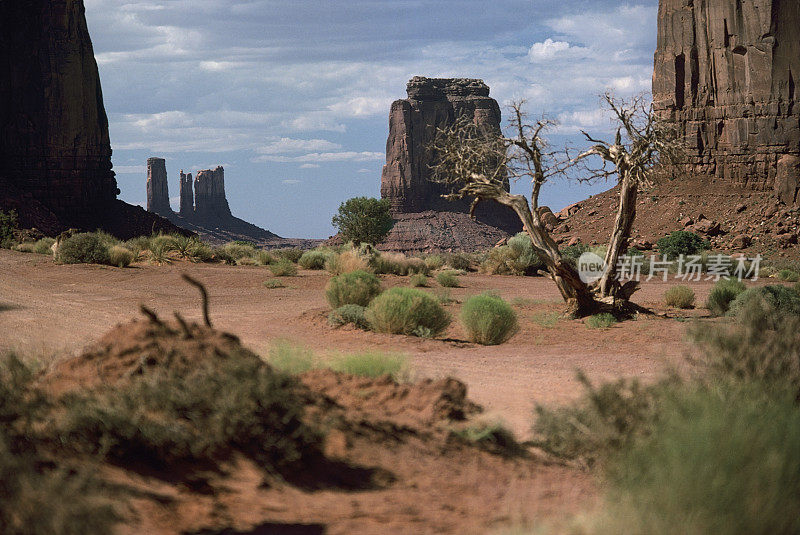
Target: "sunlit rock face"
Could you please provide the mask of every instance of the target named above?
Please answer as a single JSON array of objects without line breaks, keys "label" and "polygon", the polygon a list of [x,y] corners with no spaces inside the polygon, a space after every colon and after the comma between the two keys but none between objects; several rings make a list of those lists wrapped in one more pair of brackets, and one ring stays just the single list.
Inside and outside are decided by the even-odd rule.
[{"label": "sunlit rock face", "polygon": [[800,74],[800,3],[796,0],[661,0],[658,17],[658,40],[653,81],[653,95],[656,112],[675,125],[688,142],[689,149],[686,165],[673,170],[706,176],[759,191],[773,190],[785,203],[798,203],[798,178],[800,174],[800,114],[797,85]]},{"label": "sunlit rock face", "polygon": [[[438,129],[452,125],[458,117],[467,116],[485,131],[501,134],[501,113],[498,103],[489,96],[491,89],[480,79],[437,79],[413,77],[407,85],[408,98],[395,101],[391,106],[386,154],[386,163],[383,169],[381,184],[381,196],[391,201],[392,211],[396,214],[418,213],[427,211],[450,212],[469,212],[470,200],[448,201],[441,196],[452,191],[452,187],[431,181],[433,156],[428,148],[434,139]],[[475,212],[479,221],[515,232],[520,226],[519,220],[511,210],[495,203],[483,202]]]}]

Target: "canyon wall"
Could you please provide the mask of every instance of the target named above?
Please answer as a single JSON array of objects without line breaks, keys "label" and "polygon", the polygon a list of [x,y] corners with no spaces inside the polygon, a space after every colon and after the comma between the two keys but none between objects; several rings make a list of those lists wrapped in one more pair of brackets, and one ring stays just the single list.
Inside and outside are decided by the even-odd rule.
[{"label": "canyon wall", "polygon": [[179,181],[180,205],[179,214],[184,217],[189,217],[193,214],[194,210],[193,182],[191,173],[185,174],[181,169]]},{"label": "canyon wall", "polygon": [[797,83],[800,75],[800,3],[796,0],[661,0],[658,15],[658,38],[653,81],[653,95],[656,112],[675,126],[688,142],[688,158],[684,165],[673,171],[700,175],[757,191],[773,191],[787,204],[800,202],[800,112]]},{"label": "canyon wall", "polygon": [[201,170],[197,172],[194,182],[195,196],[195,217],[200,219],[215,218],[220,218],[222,219],[231,217],[231,213],[225,192],[224,171],[223,167],[219,166],[212,170]]},{"label": "canyon wall", "polygon": [[24,192],[51,210],[56,216],[69,218],[115,199],[118,192],[111,162],[111,148],[98,71],[85,18],[83,0],[27,0],[0,2],[0,178],[12,189]]},{"label": "canyon wall", "polygon": [[[501,113],[497,102],[489,96],[491,89],[480,79],[442,79],[413,77],[407,85],[408,98],[395,101],[391,106],[385,164],[381,180],[381,196],[390,200],[393,214],[416,213],[427,211],[450,212],[468,212],[471,200],[448,201],[441,196],[453,192],[452,186],[431,181],[433,156],[428,148],[434,139],[438,129],[452,125],[457,117],[467,116],[486,131],[501,134]],[[498,204],[486,201],[480,204],[476,212],[477,220],[516,232],[520,227],[519,220],[511,210]]]}]

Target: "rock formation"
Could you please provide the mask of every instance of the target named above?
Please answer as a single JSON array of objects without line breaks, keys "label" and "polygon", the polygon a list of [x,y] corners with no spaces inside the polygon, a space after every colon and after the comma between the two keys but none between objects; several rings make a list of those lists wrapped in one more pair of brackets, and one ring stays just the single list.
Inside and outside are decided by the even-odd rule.
[{"label": "rock formation", "polygon": [[[480,79],[433,79],[414,76],[407,85],[408,98],[395,101],[391,106],[389,132],[386,153],[386,163],[383,169],[381,184],[381,196],[391,201],[392,211],[396,218],[402,218],[402,214],[412,214],[430,211],[468,213],[471,200],[449,201],[441,196],[451,192],[454,187],[431,181],[433,156],[428,148],[439,129],[453,124],[457,117],[467,116],[486,131],[501,134],[501,113],[497,102],[489,96],[490,88]],[[515,233],[521,228],[518,218],[511,210],[496,203],[484,202],[479,205],[476,214],[477,221]]]},{"label": "rock formation", "polygon": [[166,161],[161,158],[149,158],[147,161],[147,211],[161,215],[170,214],[171,210],[169,198],[166,165]]},{"label": "rock formation", "polygon": [[231,217],[231,213],[225,193],[224,172],[223,167],[219,166],[212,170],[201,170],[197,172],[194,182],[195,194],[195,217],[199,219],[223,219]]},{"label": "rock formation", "polygon": [[121,214],[129,212],[132,225],[143,225],[148,233],[154,228],[174,228],[165,221],[154,217],[116,200],[118,190],[112,166],[107,116],[104,107],[98,71],[86,22],[83,0],[28,0],[0,2],[0,209],[17,209],[23,226],[36,226],[51,235],[69,227],[92,229],[103,228],[119,235],[129,235],[140,230],[125,224]]},{"label": "rock formation", "polygon": [[795,0],[661,0],[658,15],[658,40],[653,81],[653,95],[656,112],[675,125],[689,143],[688,161],[681,171],[715,178],[729,184],[757,191],[774,191],[786,203],[797,203],[800,186],[800,110],[797,84],[800,73],[800,3]]},{"label": "rock formation", "polygon": [[180,175],[179,187],[180,189],[180,209],[179,214],[183,217],[187,218],[192,216],[194,211],[194,205],[193,182],[191,173],[185,175],[182,169]]}]

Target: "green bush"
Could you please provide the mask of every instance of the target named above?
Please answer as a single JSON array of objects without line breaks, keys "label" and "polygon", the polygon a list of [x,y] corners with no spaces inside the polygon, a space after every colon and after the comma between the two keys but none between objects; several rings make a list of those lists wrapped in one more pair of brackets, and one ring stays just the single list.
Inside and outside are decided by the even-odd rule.
[{"label": "green bush", "polygon": [[374,274],[363,271],[354,271],[332,277],[326,287],[326,299],[332,308],[337,309],[343,305],[352,304],[363,306],[367,306],[373,299],[381,293],[381,284],[379,279]]},{"label": "green bush", "polygon": [[519,326],[516,313],[511,306],[501,298],[490,294],[470,297],[465,303],[461,312],[461,320],[471,341],[484,345],[500,345],[509,339],[519,330]]},{"label": "green bush", "polygon": [[410,277],[410,286],[415,287],[427,287],[428,283],[428,276],[420,273],[419,274],[415,274]]},{"label": "green bush", "polygon": [[489,274],[510,275],[534,275],[546,267],[540,256],[534,249],[530,238],[526,233],[522,232],[509,239],[508,244],[489,250],[487,257],[481,264],[481,271]]},{"label": "green bush", "polygon": [[388,199],[376,199],[364,197],[356,197],[348,200],[341,204],[337,213],[332,220],[332,224],[338,231],[342,239],[346,242],[352,242],[357,245],[363,243],[376,244],[382,241],[391,229],[393,225],[393,220],[390,214],[390,203]]},{"label": "green bush", "polygon": [[407,257],[401,253],[381,253],[372,257],[370,261],[370,267],[378,274],[392,274],[402,276],[413,274],[422,273],[427,274],[429,270],[426,263],[422,259],[414,257]]},{"label": "green bush", "polygon": [[332,357],[328,363],[328,367],[333,370],[343,373],[365,377],[375,378],[387,375],[391,376],[395,379],[400,379],[408,367],[406,358],[402,355],[390,354],[379,352],[365,352],[367,353],[347,354]]},{"label": "green bush", "polygon": [[472,267],[472,261],[469,255],[462,253],[449,253],[445,255],[445,264],[450,267],[456,270],[465,271],[469,271]]},{"label": "green bush", "polygon": [[800,316],[800,296],[790,288],[780,285],[773,285],[757,288],[752,288],[745,291],[738,295],[731,303],[727,314],[733,316],[737,316],[749,301],[759,299],[763,300],[771,306],[779,313]]},{"label": "green bush", "polygon": [[15,241],[15,232],[19,229],[18,222],[18,216],[16,210],[11,210],[8,212],[0,211],[0,248],[11,248]]},{"label": "green bush", "polygon": [[225,247],[214,247],[211,251],[213,260],[219,262],[229,265],[236,265],[236,258],[233,257]]},{"label": "green bush", "polygon": [[635,535],[665,535],[674,533],[731,535],[787,533],[800,533],[800,413],[792,399],[766,400],[749,392],[722,393],[699,389],[684,393],[667,404],[649,437],[642,439],[616,459],[608,471],[611,487],[608,516],[602,533],[625,533]]},{"label": "green bush", "polygon": [[607,329],[613,326],[618,323],[617,319],[613,315],[609,313],[600,313],[586,318],[585,323],[589,328],[596,329]]},{"label": "green bush", "polygon": [[110,261],[108,248],[100,237],[95,233],[83,233],[76,234],[62,241],[56,253],[55,258],[57,262],[64,264],[91,263],[92,264],[109,264]]},{"label": "green bush", "polygon": [[429,255],[424,258],[424,261],[429,271],[434,271],[439,269],[443,267],[445,263],[444,259],[441,255],[433,254],[434,255]]},{"label": "green bush", "polygon": [[444,271],[437,274],[436,279],[438,284],[443,287],[452,288],[459,287],[459,283],[458,278],[453,271]]},{"label": "green bush", "polygon": [[635,438],[648,435],[655,421],[662,385],[642,386],[638,380],[622,379],[596,387],[590,383],[584,374],[579,373],[578,379],[585,389],[585,393],[578,402],[568,406],[551,409],[537,404],[535,411],[536,416],[533,428],[535,444],[551,454],[564,459],[579,460],[589,465],[605,459],[633,442]]},{"label": "green bush", "polygon": [[53,255],[52,247],[56,240],[47,237],[39,240],[35,243],[34,248],[34,252],[38,254],[49,255]]},{"label": "green bush", "polygon": [[800,281],[800,276],[797,272],[790,269],[783,269],[778,272],[778,279],[782,281],[789,282],[796,282]]},{"label": "green bush", "polygon": [[731,279],[720,279],[711,290],[705,307],[715,316],[721,316],[727,313],[733,300],[747,289],[746,285],[739,280],[730,278]]},{"label": "green bush", "polygon": [[436,336],[445,330],[451,321],[450,315],[446,312],[437,299],[425,292],[417,289],[396,287],[383,293],[374,299],[367,310],[367,318],[373,330],[386,333],[413,335],[424,334],[430,336]]},{"label": "green bush", "polygon": [[298,263],[299,259],[304,255],[304,251],[298,248],[285,248],[272,251],[273,254],[279,259],[285,259],[293,263]]},{"label": "green bush", "polygon": [[256,256],[257,252],[255,247],[253,245],[237,242],[230,242],[224,245],[220,248],[231,258],[236,262],[245,257],[249,257],[252,258]]},{"label": "green bush", "polygon": [[274,371],[257,358],[244,358],[231,354],[214,363],[196,365],[187,371],[154,366],[128,382],[96,391],[70,395],[65,401],[65,411],[57,426],[61,443],[81,451],[104,455],[111,460],[122,462],[145,461],[164,467],[183,461],[218,461],[228,458],[233,451],[245,453],[268,468],[279,469],[316,454],[321,437],[302,422],[303,406],[295,393],[296,382],[287,375]]},{"label": "green bush", "polygon": [[257,265],[268,266],[273,263],[277,260],[270,251],[265,250],[261,249],[256,251],[255,260]]},{"label": "green bush", "polygon": [[134,258],[132,252],[123,246],[119,245],[115,245],[110,248],[108,252],[109,262],[110,265],[122,268],[127,267],[131,264]]},{"label": "green bush", "polygon": [[366,307],[355,304],[346,304],[330,312],[328,318],[329,324],[335,327],[339,327],[350,324],[360,329],[369,330],[369,324],[366,319],[365,315]]},{"label": "green bush", "polygon": [[354,249],[347,249],[339,253],[331,255],[325,263],[325,269],[333,275],[339,275],[345,273],[356,271],[368,271],[371,269],[369,260],[361,255]]},{"label": "green bush", "polygon": [[668,289],[664,294],[664,300],[666,305],[672,307],[683,309],[693,308],[696,299],[694,291],[686,285],[679,285]]},{"label": "green bush", "polygon": [[293,263],[287,258],[283,258],[269,265],[268,268],[272,274],[276,277],[293,276],[297,275],[298,271],[297,265]]},{"label": "green bush", "polygon": [[327,261],[332,255],[329,251],[325,251],[316,249],[314,250],[307,251],[299,258],[298,263],[303,269],[312,270],[323,270]]},{"label": "green bush", "polygon": [[657,241],[657,249],[662,256],[671,259],[675,259],[682,255],[696,255],[710,248],[710,243],[695,233],[687,231],[676,231],[667,236],[662,238]]},{"label": "green bush", "polygon": [[320,362],[316,355],[310,350],[302,346],[293,344],[285,340],[279,340],[270,348],[268,358],[268,363],[275,369],[288,374],[295,375],[301,374],[316,368],[319,366]]}]

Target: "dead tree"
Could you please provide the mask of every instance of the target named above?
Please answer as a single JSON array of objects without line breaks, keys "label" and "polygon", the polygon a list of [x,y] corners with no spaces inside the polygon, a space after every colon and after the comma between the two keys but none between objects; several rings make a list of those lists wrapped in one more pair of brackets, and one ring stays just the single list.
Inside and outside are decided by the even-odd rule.
[{"label": "dead tree", "polygon": [[[447,198],[473,198],[471,215],[480,201],[489,200],[511,207],[518,215],[534,247],[545,263],[549,276],[556,284],[572,315],[585,316],[603,310],[624,313],[636,308],[630,305],[629,298],[636,288],[632,285],[621,287],[616,279],[616,264],[628,241],[635,213],[636,193],[640,185],[647,181],[647,173],[657,160],[662,143],[657,135],[661,132],[651,113],[647,113],[647,122],[641,127],[637,121],[643,101],[637,100],[630,106],[617,102],[609,94],[605,98],[622,124],[613,145],[587,136],[595,146],[571,159],[568,153],[551,151],[543,135],[555,122],[545,119],[530,123],[523,109],[524,102],[512,102],[508,137],[482,130],[466,118],[457,120],[452,126],[440,130],[431,147],[434,154],[434,180],[454,185],[455,189]],[[607,177],[616,173],[623,188],[617,220],[606,260],[609,269],[599,283],[588,284],[583,281],[575,267],[563,258],[557,244],[545,227],[539,215],[539,194],[544,183],[553,176],[562,175],[581,166],[589,171],[588,179]],[[525,196],[512,194],[505,189],[509,177],[516,180],[525,177],[531,179],[532,189],[530,203]],[[602,165],[595,168],[589,167],[593,156],[601,157]]]},{"label": "dead tree", "polygon": [[[644,96],[639,96],[627,101],[617,99],[607,92],[603,98],[618,125],[613,143],[594,138],[586,132],[582,131],[586,139],[595,145],[569,161],[567,167],[581,171],[579,180],[588,181],[614,178],[619,186],[619,200],[617,212],[605,259],[606,270],[597,284],[597,292],[601,298],[627,301],[639,287],[636,281],[620,284],[618,273],[619,258],[626,252],[636,214],[636,206],[639,190],[652,187],[652,169],[663,160],[676,161],[681,151],[681,146],[673,129],[659,121]],[[590,162],[599,160],[599,164],[594,165]]]},{"label": "dead tree", "polygon": [[[557,244],[544,226],[539,213],[539,196],[542,185],[552,176],[564,170],[550,150],[542,134],[555,123],[545,119],[529,125],[523,109],[524,102],[512,103],[512,117],[510,127],[516,134],[512,137],[505,137],[483,130],[465,118],[459,119],[451,126],[440,130],[431,147],[434,152],[433,180],[454,185],[457,189],[446,198],[473,198],[471,216],[480,201],[491,200],[510,207],[516,212],[535,249],[544,261],[549,275],[557,286],[571,313],[580,316],[595,313],[597,303],[590,289],[573,266],[562,257]],[[532,182],[531,202],[524,196],[509,193],[505,188],[509,178],[529,177]]]}]

